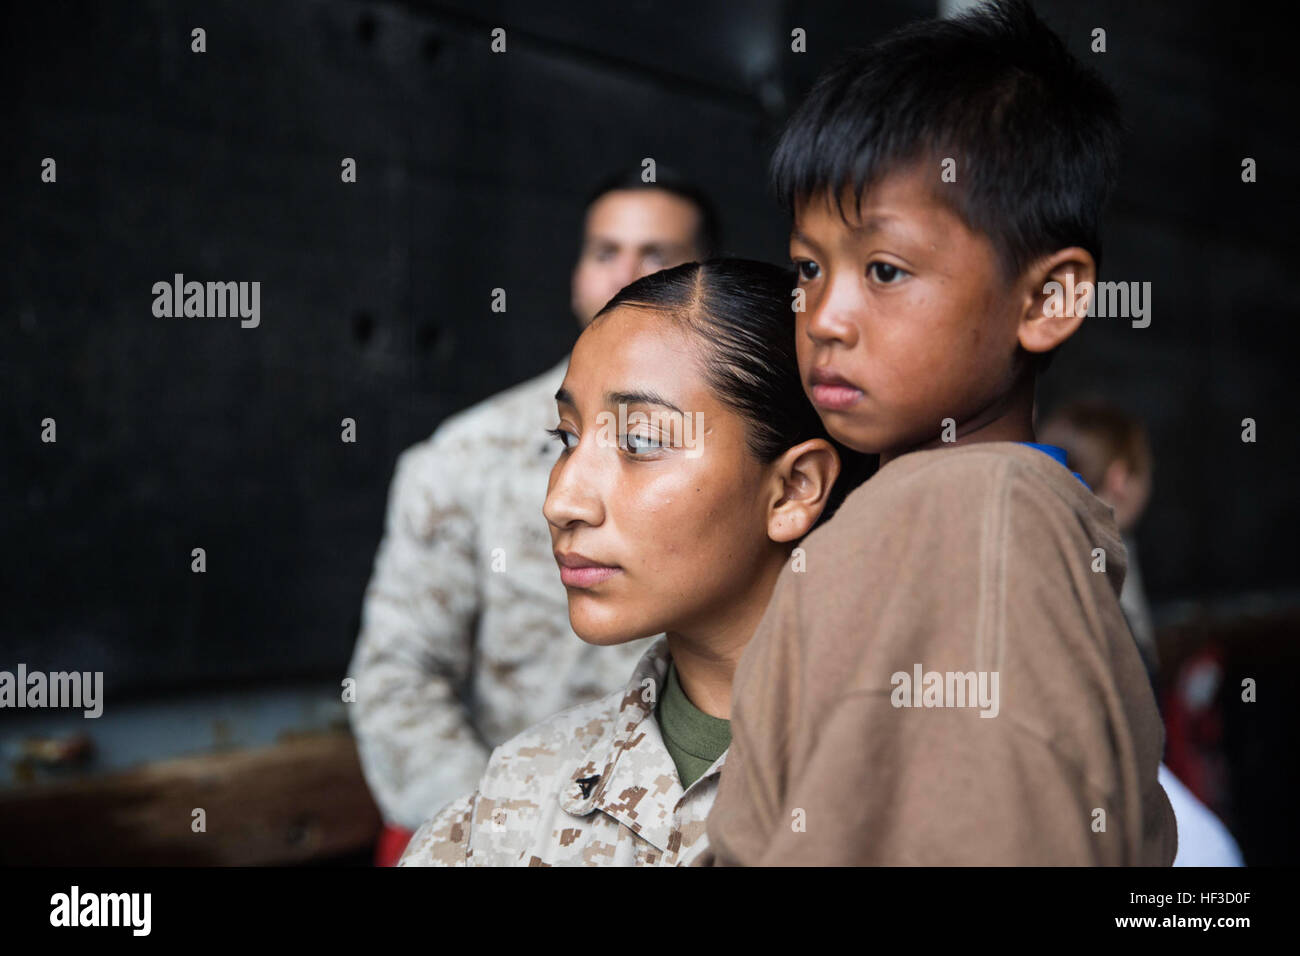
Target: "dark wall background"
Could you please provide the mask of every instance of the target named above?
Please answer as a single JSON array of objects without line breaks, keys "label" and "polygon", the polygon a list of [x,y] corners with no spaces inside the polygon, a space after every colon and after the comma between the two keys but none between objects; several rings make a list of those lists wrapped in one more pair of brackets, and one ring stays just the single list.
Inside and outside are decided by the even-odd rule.
[{"label": "dark wall background", "polygon": [[[1131,128],[1118,191],[1107,218],[1102,279],[1152,281],[1152,325],[1137,330],[1124,320],[1096,318],[1069,345],[1043,382],[1040,402],[1045,409],[1064,397],[1089,391],[1105,395],[1146,421],[1151,432],[1156,471],[1153,499],[1139,531],[1145,581],[1153,600],[1227,598],[1245,593],[1287,592],[1294,598],[1300,569],[1292,543],[1299,525],[1294,473],[1296,437],[1292,364],[1297,306],[1292,226],[1300,212],[1295,176],[1298,139],[1295,124],[1284,120],[1300,94],[1293,52],[1265,7],[1203,3],[1071,3],[1056,0],[1042,7],[1076,55],[1088,50],[1092,28],[1107,25],[1109,52],[1092,60],[1117,90]],[[1259,163],[1258,183],[1241,182],[1241,161],[1249,155]],[[1257,420],[1257,443],[1241,442],[1243,418]]]},{"label": "dark wall background", "polygon": [[[26,4],[0,31],[8,82],[0,301],[4,320],[0,559],[3,659],[45,669],[103,670],[110,693],[255,678],[338,675],[351,652],[395,456],[451,413],[550,366],[577,334],[566,299],[585,192],[608,169],[649,156],[698,178],[723,209],[727,252],[784,262],[786,222],[766,196],[765,165],[781,120],[838,52],[934,9],[931,3],[652,3],[604,4],[291,2],[287,3]],[[1044,408],[1081,391],[1105,394],[1148,420],[1157,454],[1157,492],[1141,532],[1146,583],[1155,603],[1289,592],[1297,580],[1291,398],[1296,136],[1290,117],[1300,90],[1284,36],[1264,18],[1215,3],[1145,4],[1040,2],[1042,14],[1117,86],[1134,131],[1109,225],[1103,278],[1153,282],[1152,326],[1095,318],[1052,368],[1042,390]],[[261,327],[245,331],[236,319],[155,319],[151,286],[179,272],[199,281],[261,281]],[[1092,27],[1106,27],[1110,53],[1087,54]],[[1257,158],[1259,183],[1240,183],[1240,159]],[[57,419],[58,444],[40,443],[40,419]],[[789,52],[792,27],[808,30],[808,53]],[[357,159],[358,183],[340,183],[341,158]],[[1240,420],[1255,417],[1260,441],[1242,445]],[[40,183],[43,157],[58,160],[58,184]],[[490,53],[489,31],[507,29],[508,53]],[[190,573],[191,548],[207,549],[207,574]],[[206,28],[208,53],[190,53],[192,27]],[[357,419],[358,443],[340,442],[342,418]],[[490,311],[492,288],[507,289],[508,312]]]}]

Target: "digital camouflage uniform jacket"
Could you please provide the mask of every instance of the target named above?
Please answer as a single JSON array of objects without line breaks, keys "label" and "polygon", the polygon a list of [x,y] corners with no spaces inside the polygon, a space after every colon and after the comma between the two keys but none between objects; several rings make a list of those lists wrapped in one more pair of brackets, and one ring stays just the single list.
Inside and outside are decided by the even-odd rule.
[{"label": "digital camouflage uniform jacket", "polygon": [[715,797],[725,752],[685,792],[653,711],[666,678],[669,659],[666,638],[660,636],[643,656],[624,690],[559,714],[495,749],[476,793],[452,802],[417,831],[398,865],[407,866],[687,865],[706,848],[705,820]]},{"label": "digital camouflage uniform jacket", "polygon": [[347,677],[355,678],[356,700],[347,705],[366,779],[385,818],[412,831],[452,799],[473,789],[484,771],[491,748],[563,709],[598,698],[621,686],[649,640],[609,649],[585,644],[570,628],[567,604],[542,510],[550,472],[560,446],[543,432],[557,422],[554,394],[567,368],[567,357],[547,372],[448,418],[430,438],[405,450],[398,461],[389,496],[385,528],[364,599],[360,633]]}]

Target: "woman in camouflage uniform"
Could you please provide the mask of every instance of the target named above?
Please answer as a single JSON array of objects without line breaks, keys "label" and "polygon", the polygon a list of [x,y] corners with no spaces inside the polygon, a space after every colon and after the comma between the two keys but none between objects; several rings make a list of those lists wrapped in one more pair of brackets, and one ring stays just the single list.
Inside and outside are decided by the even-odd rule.
[{"label": "woman in camouflage uniform", "polygon": [[798,373],[791,315],[792,273],[761,262],[724,259],[683,265],[639,279],[618,293],[579,337],[556,399],[560,422],[551,432],[561,444],[544,507],[575,633],[591,644],[612,645],[659,633],[621,692],[563,711],[495,749],[477,791],[450,804],[418,830],[398,865],[686,865],[705,849],[705,823],[730,741],[731,677],[786,561],[803,558],[797,544],[865,475],[866,461],[832,442],[806,397]]}]

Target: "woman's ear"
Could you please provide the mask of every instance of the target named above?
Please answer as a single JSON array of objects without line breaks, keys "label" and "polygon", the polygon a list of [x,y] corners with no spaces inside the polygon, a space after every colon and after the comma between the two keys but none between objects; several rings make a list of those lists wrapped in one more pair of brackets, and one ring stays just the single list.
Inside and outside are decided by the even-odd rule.
[{"label": "woman's ear", "polygon": [[841,467],[839,456],[832,445],[825,439],[818,438],[808,440],[790,448],[771,465],[774,486],[768,516],[768,536],[772,541],[783,543],[797,541],[811,530],[827,504],[830,493]]},{"label": "woman's ear", "polygon": [[1085,317],[1095,294],[1096,266],[1092,254],[1080,247],[1070,247],[1059,250],[1039,260],[1026,271],[1024,288],[1025,302],[1018,329],[1019,344],[1027,351],[1033,353],[1049,353],[1076,332]]}]

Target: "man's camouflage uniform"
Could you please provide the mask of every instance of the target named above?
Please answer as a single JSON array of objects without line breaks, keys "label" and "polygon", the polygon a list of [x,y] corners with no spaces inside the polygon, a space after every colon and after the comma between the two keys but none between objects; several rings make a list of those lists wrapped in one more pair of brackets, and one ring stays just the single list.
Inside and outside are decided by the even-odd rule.
[{"label": "man's camouflage uniform", "polygon": [[624,690],[560,713],[496,749],[476,792],[452,802],[417,831],[398,865],[405,866],[687,865],[707,847],[705,820],[715,797],[725,752],[684,792],[655,715],[655,702],[666,682],[669,659],[666,638],[658,637],[639,662]]},{"label": "man's camouflage uniform", "polygon": [[588,645],[573,633],[543,510],[549,474],[560,447],[543,432],[557,422],[554,394],[567,369],[567,357],[549,371],[447,419],[430,437],[400,455],[390,491],[385,528],[364,600],[360,634],[348,675],[356,679],[356,700],[348,707],[366,779],[385,818],[412,831],[453,798],[473,790],[484,770],[491,748],[555,713],[619,688],[649,641],[607,648]]}]

